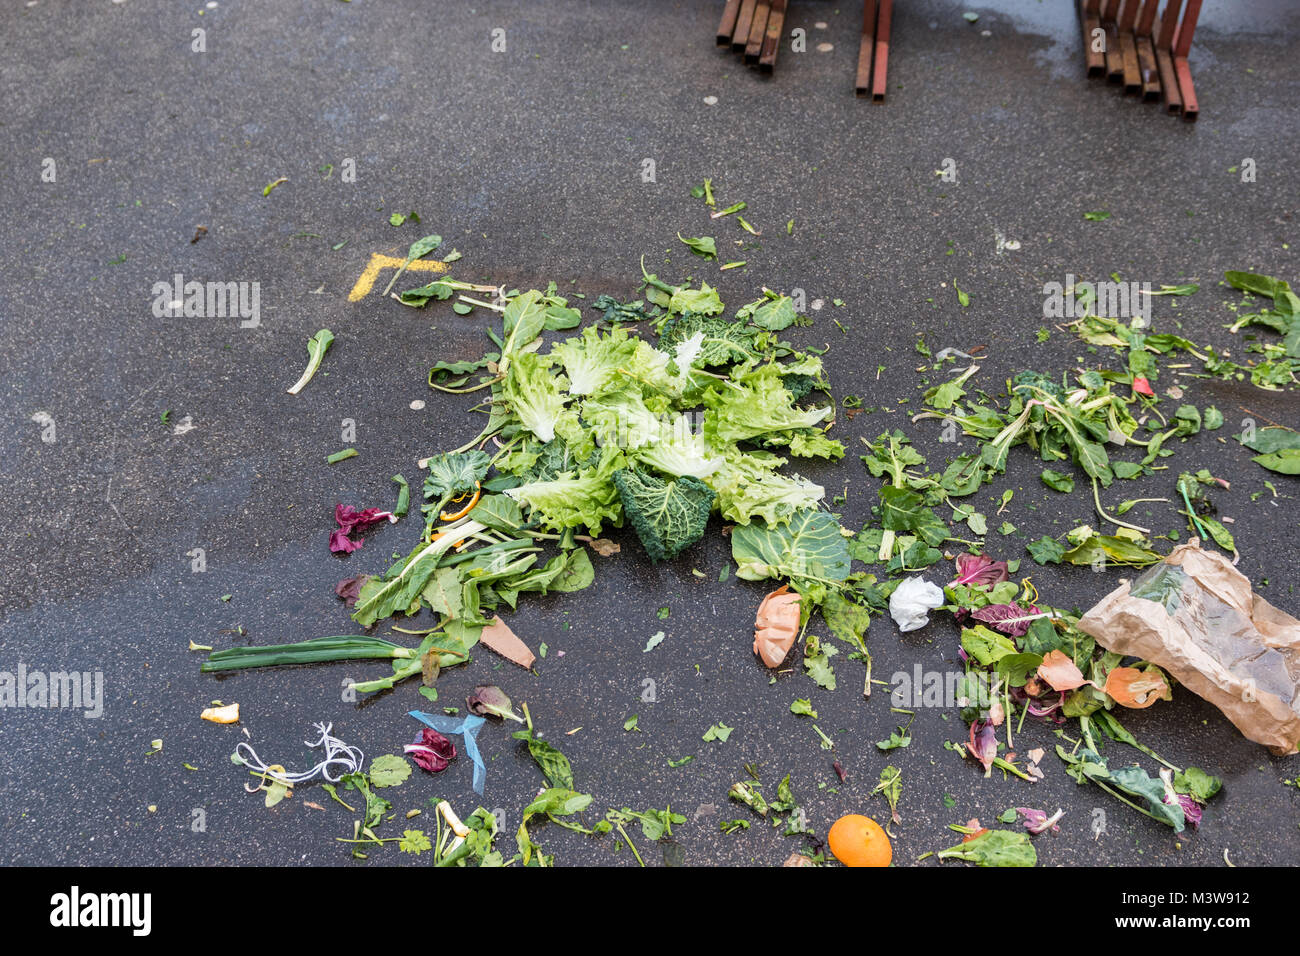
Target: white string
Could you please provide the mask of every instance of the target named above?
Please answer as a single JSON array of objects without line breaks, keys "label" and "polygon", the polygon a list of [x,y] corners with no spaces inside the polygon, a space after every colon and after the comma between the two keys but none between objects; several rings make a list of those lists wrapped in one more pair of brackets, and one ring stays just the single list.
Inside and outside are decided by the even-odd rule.
[{"label": "white string", "polygon": [[[310,748],[325,746],[325,758],[309,770],[299,773],[283,773],[269,769],[248,742],[239,742],[235,753],[245,764],[255,771],[290,786],[305,782],[319,776],[331,783],[337,783],[344,775],[359,772],[364,765],[364,753],[358,748],[350,746],[331,734],[333,725],[321,722],[314,725],[322,737],[315,742],[303,741]],[[330,767],[336,764],[343,768],[339,774],[331,775]]]}]

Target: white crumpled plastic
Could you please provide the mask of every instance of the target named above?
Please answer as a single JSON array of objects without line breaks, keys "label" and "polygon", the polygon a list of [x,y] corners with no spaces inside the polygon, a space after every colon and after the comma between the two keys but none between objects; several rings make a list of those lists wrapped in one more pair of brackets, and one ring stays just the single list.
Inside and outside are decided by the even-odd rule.
[{"label": "white crumpled plastic", "polygon": [[899,627],[901,633],[922,628],[928,624],[928,612],[941,606],[946,602],[942,589],[918,576],[904,580],[891,594],[889,605],[890,614]]}]

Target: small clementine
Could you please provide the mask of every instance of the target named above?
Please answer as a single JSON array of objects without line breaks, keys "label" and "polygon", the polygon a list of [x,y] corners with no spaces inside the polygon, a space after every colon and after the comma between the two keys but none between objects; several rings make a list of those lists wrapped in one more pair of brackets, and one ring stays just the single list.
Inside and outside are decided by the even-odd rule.
[{"label": "small clementine", "polygon": [[892,859],[892,847],[886,832],[873,820],[863,815],[849,814],[837,820],[830,829],[828,840],[831,851],[840,862],[849,867],[888,867]]}]

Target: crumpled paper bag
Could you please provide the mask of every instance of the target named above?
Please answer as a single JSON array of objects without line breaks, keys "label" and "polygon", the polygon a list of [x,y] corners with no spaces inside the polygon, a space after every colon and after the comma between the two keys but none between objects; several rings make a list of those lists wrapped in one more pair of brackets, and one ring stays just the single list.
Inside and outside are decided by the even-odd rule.
[{"label": "crumpled paper bag", "polygon": [[1248,739],[1267,746],[1276,755],[1296,754],[1300,745],[1300,622],[1254,594],[1247,578],[1219,553],[1201,550],[1198,539],[1191,539],[1131,583],[1123,583],[1084,615],[1078,626],[1108,651],[1140,657],[1160,666],[1190,690],[1215,705]]}]

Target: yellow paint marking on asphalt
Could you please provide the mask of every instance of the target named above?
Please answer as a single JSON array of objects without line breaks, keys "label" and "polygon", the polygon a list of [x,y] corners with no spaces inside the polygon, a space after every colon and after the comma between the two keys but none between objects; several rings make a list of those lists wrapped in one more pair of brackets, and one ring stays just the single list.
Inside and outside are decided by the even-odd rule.
[{"label": "yellow paint marking on asphalt", "polygon": [[[373,252],[364,271],[357,280],[348,297],[348,301],[353,302],[359,301],[371,291],[381,270],[388,268],[397,269],[405,262],[405,258],[397,258]],[[442,262],[421,259],[411,262],[407,267],[407,272],[447,272],[449,267]]]}]

